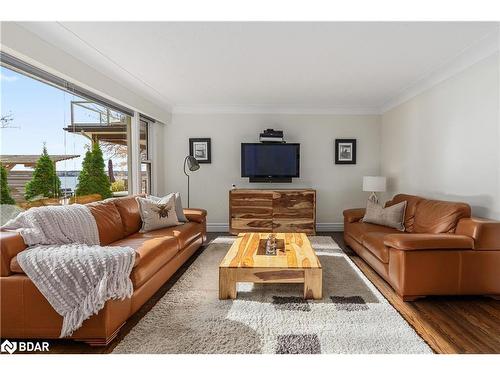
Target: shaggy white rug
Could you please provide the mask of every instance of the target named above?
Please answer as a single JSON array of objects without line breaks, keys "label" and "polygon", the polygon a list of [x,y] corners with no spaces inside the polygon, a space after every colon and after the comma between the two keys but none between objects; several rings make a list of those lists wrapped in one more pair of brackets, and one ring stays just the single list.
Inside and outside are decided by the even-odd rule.
[{"label": "shaggy white rug", "polygon": [[323,267],[323,300],[315,301],[302,299],[303,284],[261,284],[239,283],[237,300],[218,300],[218,266],[235,237],[219,237],[208,246],[176,283],[116,347],[112,353],[304,353],[432,353],[431,349],[367,279],[330,237],[315,236],[310,239]]}]

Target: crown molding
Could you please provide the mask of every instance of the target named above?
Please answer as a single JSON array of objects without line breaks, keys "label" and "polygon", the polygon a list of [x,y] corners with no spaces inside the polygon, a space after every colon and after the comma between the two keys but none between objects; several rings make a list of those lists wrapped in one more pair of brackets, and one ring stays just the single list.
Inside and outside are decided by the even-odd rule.
[{"label": "crown molding", "polygon": [[175,106],[171,109],[173,114],[282,114],[305,115],[380,115],[380,110],[376,107],[290,107],[258,106],[218,106],[201,105],[197,106]]},{"label": "crown molding", "polygon": [[433,71],[425,75],[412,84],[403,89],[400,93],[380,107],[379,112],[382,114],[398,106],[444,81],[456,75],[471,66],[486,58],[491,56],[499,51],[500,43],[499,39],[500,33],[500,28],[495,32],[489,33],[481,39],[465,49],[456,56],[449,60]]}]

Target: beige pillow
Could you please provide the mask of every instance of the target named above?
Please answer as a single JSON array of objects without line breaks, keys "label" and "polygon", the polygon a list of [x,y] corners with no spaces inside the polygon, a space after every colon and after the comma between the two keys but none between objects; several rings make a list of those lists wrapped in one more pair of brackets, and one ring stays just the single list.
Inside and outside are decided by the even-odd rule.
[{"label": "beige pillow", "polygon": [[404,222],[405,213],[407,202],[405,201],[399,203],[385,208],[380,205],[369,200],[367,204],[365,215],[362,220],[362,222],[376,224],[389,227],[394,228],[400,231],[405,231]]},{"label": "beige pillow", "polygon": [[140,197],[135,197],[139,204],[140,214],[142,221],[142,227],[140,231],[142,233],[151,231],[157,229],[179,225],[180,225],[176,214],[175,203],[175,199],[174,194],[157,200]]}]

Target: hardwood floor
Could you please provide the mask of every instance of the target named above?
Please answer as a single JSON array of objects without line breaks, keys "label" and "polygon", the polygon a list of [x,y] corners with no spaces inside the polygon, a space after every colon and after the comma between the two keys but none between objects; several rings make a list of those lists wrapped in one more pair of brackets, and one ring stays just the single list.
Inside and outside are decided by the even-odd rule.
[{"label": "hardwood floor", "polygon": [[[412,302],[403,302],[386,282],[369,266],[345,245],[342,232],[323,232],[316,235],[330,235],[341,247],[368,278],[416,331],[432,348],[437,353],[500,353],[500,302],[484,297],[429,297]],[[130,318],[121,330],[117,338],[108,347],[91,347],[83,343],[74,342],[69,340],[50,340],[50,353],[110,353],[117,344],[176,282],[189,266],[206,247],[202,248],[184,265],[176,273],[139,311]],[[209,241],[221,235],[229,235],[225,233],[209,233]]]},{"label": "hardwood floor", "polygon": [[433,296],[410,302],[404,302],[382,278],[363,260],[345,245],[342,232],[319,233],[318,235],[331,235],[334,239],[368,278],[403,317],[430,346],[437,353],[500,353],[500,302],[486,297],[476,296]]}]

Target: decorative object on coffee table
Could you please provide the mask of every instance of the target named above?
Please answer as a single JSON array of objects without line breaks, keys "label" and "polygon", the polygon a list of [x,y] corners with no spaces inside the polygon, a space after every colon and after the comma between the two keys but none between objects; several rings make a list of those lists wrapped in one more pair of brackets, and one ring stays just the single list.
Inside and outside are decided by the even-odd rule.
[{"label": "decorative object on coffee table", "polygon": [[[306,234],[302,233],[246,233],[241,235],[233,244],[219,266],[219,299],[235,299],[237,295],[236,282],[268,283],[304,283],[303,299],[322,299],[322,268],[318,258],[315,253]],[[263,254],[261,249],[263,240],[267,250],[268,240],[274,243],[274,250],[269,253],[276,253],[268,256],[266,250]],[[280,251],[279,246],[281,240],[284,245],[284,251]]]},{"label": "decorative object on coffee table", "polygon": [[190,156],[194,157],[199,163],[207,163],[207,164],[211,163],[211,138],[189,138],[189,150]]},{"label": "decorative object on coffee table", "polygon": [[376,192],[386,192],[386,177],[378,176],[363,176],[363,191],[367,192],[371,192],[371,193],[368,199],[374,203],[378,203],[379,201],[378,196],[377,198]]},{"label": "decorative object on coffee table", "polygon": [[356,139],[335,139],[335,164],[356,164]]},{"label": "decorative object on coffee table", "polygon": [[184,173],[187,177],[188,187],[188,193],[187,206],[189,209],[190,205],[190,176],[187,172],[186,170],[186,166],[188,166],[189,171],[194,172],[192,171],[197,171],[200,167],[198,162],[195,158],[190,155],[188,155],[184,160]]}]

